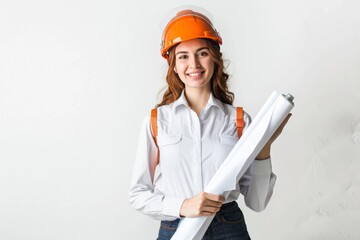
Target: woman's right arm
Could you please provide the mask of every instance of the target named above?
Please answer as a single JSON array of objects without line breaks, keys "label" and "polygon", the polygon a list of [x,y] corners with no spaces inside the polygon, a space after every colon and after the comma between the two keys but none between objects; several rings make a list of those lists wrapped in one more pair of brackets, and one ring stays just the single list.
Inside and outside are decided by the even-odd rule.
[{"label": "woman's right arm", "polygon": [[129,200],[131,205],[137,210],[155,219],[164,220],[173,220],[180,217],[180,209],[184,199],[182,199],[171,197],[167,197],[158,191],[155,190],[153,181],[155,172],[156,154],[157,149],[152,135],[149,116],[144,119],[139,137],[137,149],[132,178],[129,190]]}]

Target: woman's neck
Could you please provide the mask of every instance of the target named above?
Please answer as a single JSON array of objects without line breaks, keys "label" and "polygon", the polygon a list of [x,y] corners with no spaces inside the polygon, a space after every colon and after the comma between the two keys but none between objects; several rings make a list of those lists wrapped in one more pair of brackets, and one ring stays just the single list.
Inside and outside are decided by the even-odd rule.
[{"label": "woman's neck", "polygon": [[199,88],[186,88],[185,91],[185,96],[190,107],[190,108],[196,112],[198,116],[199,116],[203,108],[207,105],[210,95],[210,91],[209,89]]}]

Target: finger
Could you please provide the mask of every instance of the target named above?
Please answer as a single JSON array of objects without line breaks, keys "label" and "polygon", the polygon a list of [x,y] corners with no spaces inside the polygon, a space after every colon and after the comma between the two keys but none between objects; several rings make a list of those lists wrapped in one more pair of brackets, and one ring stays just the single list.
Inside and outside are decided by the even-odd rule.
[{"label": "finger", "polygon": [[208,200],[208,201],[204,203],[203,207],[211,207],[220,208],[223,204],[224,203],[220,202]]},{"label": "finger", "polygon": [[292,115],[292,113],[289,113],[286,117],[283,122],[284,124],[285,125],[288,121]]},{"label": "finger", "polygon": [[201,216],[211,216],[216,214],[217,213],[209,212],[204,212],[206,211],[202,212],[198,215]]},{"label": "finger", "polygon": [[292,115],[293,114],[289,113],[279,126],[273,134],[270,139],[268,143],[271,144],[273,143],[282,132],[283,129],[287,123],[289,119]]},{"label": "finger", "polygon": [[202,208],[201,211],[202,212],[206,212],[215,213],[219,211],[220,209],[220,207],[206,206]]},{"label": "finger", "polygon": [[282,130],[285,126],[292,115],[290,112],[282,122],[278,128],[277,131],[281,133]]},{"label": "finger", "polygon": [[222,195],[218,195],[209,193],[205,193],[205,197],[208,199],[212,201],[219,202],[223,203],[225,200],[225,199]]},{"label": "finger", "polygon": [[199,216],[209,216],[214,215],[218,212],[220,211],[220,207],[219,209],[205,209],[201,211],[200,212],[198,215]]}]

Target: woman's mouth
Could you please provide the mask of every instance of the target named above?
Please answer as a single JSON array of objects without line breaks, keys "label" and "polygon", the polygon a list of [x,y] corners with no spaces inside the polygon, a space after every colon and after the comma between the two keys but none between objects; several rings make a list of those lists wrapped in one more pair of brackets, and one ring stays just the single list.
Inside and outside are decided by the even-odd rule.
[{"label": "woman's mouth", "polygon": [[204,73],[204,71],[200,72],[192,72],[187,74],[190,78],[195,79],[202,77],[202,76]]}]

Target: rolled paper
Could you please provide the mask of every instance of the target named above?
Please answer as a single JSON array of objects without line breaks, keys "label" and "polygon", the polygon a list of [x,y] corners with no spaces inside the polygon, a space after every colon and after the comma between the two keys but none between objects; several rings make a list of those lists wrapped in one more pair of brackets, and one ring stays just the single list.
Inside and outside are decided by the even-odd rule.
[{"label": "rolled paper", "polygon": [[[222,195],[226,198],[230,193],[231,191],[236,189],[236,185],[264,146],[282,122],[290,112],[294,106],[293,101],[292,103],[293,98],[290,94],[286,95],[281,95],[274,91],[267,100],[258,113],[252,122],[226,158],[220,167],[205,188],[204,191],[209,193]],[[182,218],[175,233],[171,239],[174,240],[201,240],[214,217],[213,215],[208,217]]]}]

